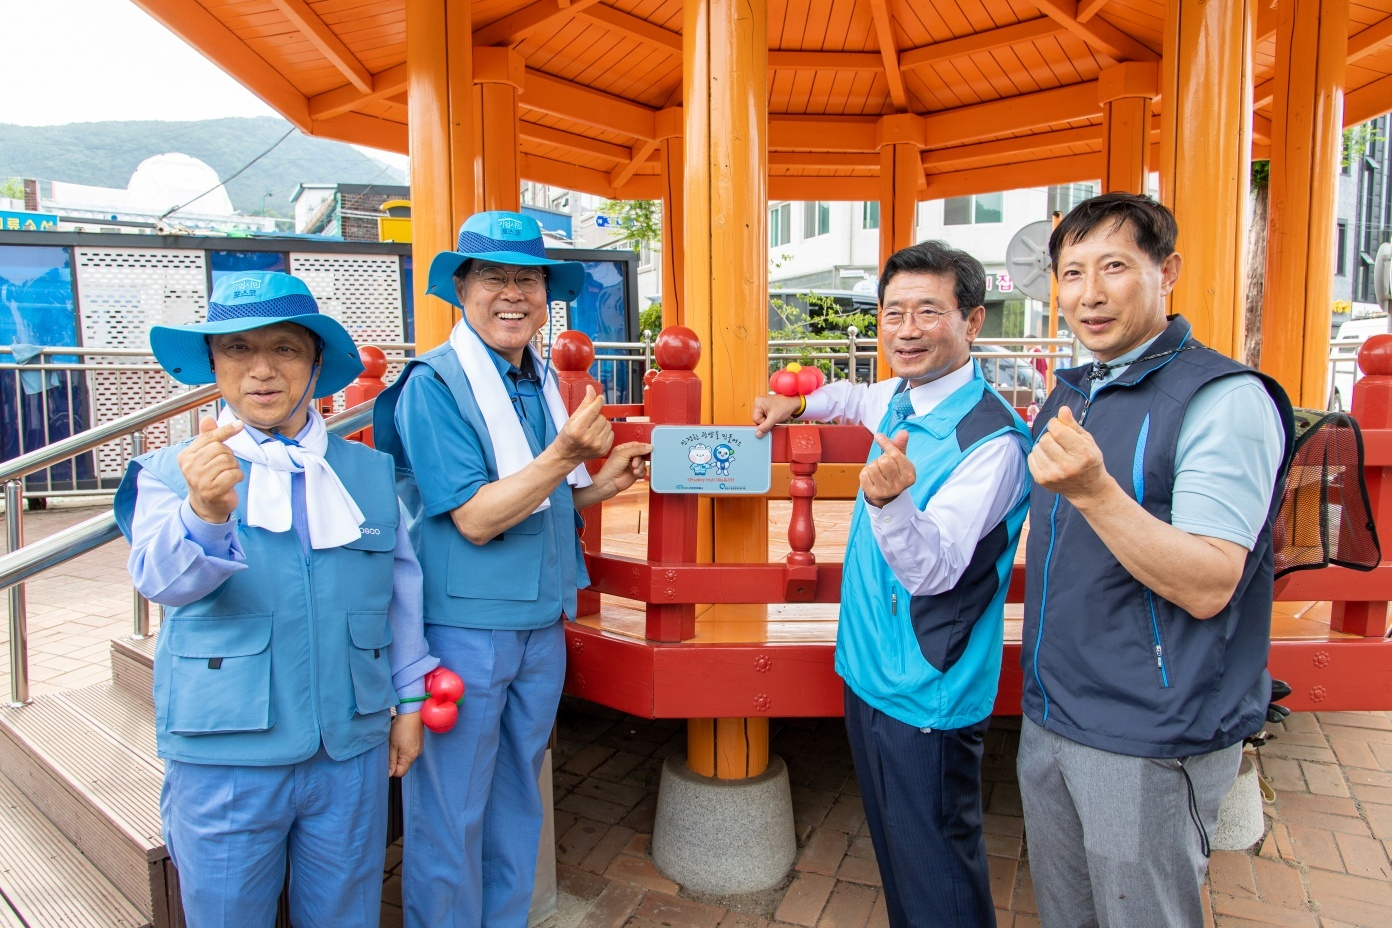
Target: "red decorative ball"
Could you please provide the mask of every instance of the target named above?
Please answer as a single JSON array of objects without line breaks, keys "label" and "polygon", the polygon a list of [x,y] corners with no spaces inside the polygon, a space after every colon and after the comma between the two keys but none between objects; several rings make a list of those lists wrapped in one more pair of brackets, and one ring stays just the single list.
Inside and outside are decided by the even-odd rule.
[{"label": "red decorative ball", "polygon": [[798,374],[785,369],[775,372],[770,378],[769,384],[772,391],[785,396],[799,396]]},{"label": "red decorative ball", "polygon": [[651,368],[644,373],[642,381],[644,389],[645,388],[649,387],[659,374],[659,370],[655,368]]},{"label": "red decorative ball", "polygon": [[1377,334],[1368,338],[1361,347],[1358,353],[1358,363],[1361,370],[1367,375],[1387,375],[1392,374],[1392,334]]},{"label": "red decorative ball", "polygon": [[567,330],[558,335],[552,344],[550,357],[553,365],[558,371],[580,372],[587,371],[594,361],[594,349],[591,340],[582,332],[574,330]]},{"label": "red decorative ball", "polygon": [[423,724],[433,732],[440,733],[448,732],[456,723],[458,715],[458,708],[454,703],[437,699],[433,697],[426,700],[422,705],[420,712]]},{"label": "red decorative ball", "polygon": [[657,363],[663,370],[676,370],[689,371],[694,369],[701,356],[701,345],[695,332],[686,326],[669,326],[660,333],[654,345],[654,352]]},{"label": "red decorative ball", "polygon": [[455,703],[464,696],[465,687],[461,678],[452,671],[442,667],[433,672],[428,691],[432,697],[448,702]]},{"label": "red decorative ball", "polygon": [[373,345],[364,345],[358,349],[359,358],[364,367],[364,372],[360,376],[369,379],[381,379],[386,372],[388,366],[385,353],[379,348]]},{"label": "red decorative ball", "polygon": [[820,369],[816,367],[803,367],[796,375],[799,394],[805,396],[813,392],[822,385],[824,378]]}]

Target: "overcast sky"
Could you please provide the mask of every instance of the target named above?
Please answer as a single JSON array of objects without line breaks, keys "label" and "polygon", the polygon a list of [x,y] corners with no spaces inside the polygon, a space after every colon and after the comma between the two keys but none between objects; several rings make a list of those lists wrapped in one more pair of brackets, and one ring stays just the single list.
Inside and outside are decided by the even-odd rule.
[{"label": "overcast sky", "polygon": [[[9,90],[0,104],[0,122],[24,125],[46,125],[105,120],[189,120],[235,116],[277,115],[273,109],[128,0],[0,0],[0,19],[7,27],[3,55]],[[407,160],[402,155],[364,148],[365,153],[402,168]]]}]

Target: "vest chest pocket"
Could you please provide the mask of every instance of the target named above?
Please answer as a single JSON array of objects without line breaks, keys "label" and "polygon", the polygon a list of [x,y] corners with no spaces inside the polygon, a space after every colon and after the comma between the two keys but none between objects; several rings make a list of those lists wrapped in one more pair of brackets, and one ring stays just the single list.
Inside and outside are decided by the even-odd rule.
[{"label": "vest chest pocket", "polygon": [[186,617],[172,619],[161,633],[171,656],[170,701],[166,726],[171,733],[185,735],[264,731],[271,727],[271,640],[273,620],[271,613],[200,618]]},{"label": "vest chest pocket", "polygon": [[530,601],[537,600],[543,547],[541,534],[548,510],[531,515],[499,536],[481,545],[474,545],[456,532],[450,543],[447,593],[454,597],[494,600]]},{"label": "vest chest pocket", "polygon": [[361,715],[370,715],[395,706],[399,700],[392,683],[388,648],[391,642],[391,631],[386,611],[349,611],[347,615],[351,645],[349,659],[357,712]]},{"label": "vest chest pocket", "polygon": [[397,529],[395,523],[368,520],[363,522],[359,527],[360,537],[354,541],[342,546],[347,549],[374,553],[389,552],[394,552],[396,547],[396,533]]}]

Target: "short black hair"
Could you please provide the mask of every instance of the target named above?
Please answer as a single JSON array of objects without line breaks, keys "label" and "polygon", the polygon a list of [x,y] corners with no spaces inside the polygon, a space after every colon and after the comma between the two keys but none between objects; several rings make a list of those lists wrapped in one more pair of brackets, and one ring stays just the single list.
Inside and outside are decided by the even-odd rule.
[{"label": "short black hair", "polygon": [[456,281],[462,283],[467,280],[468,273],[473,263],[473,259],[467,259],[456,268],[453,276]]},{"label": "short black hair", "polygon": [[1174,253],[1178,232],[1177,220],[1171,210],[1148,196],[1116,191],[1089,198],[1076,205],[1052,232],[1048,246],[1055,277],[1062,247],[1080,242],[1100,226],[1110,223],[1110,231],[1116,231],[1129,224],[1137,244],[1158,266]]},{"label": "short black hair", "polygon": [[899,273],[922,273],[940,275],[951,274],[954,280],[954,296],[959,310],[966,316],[974,308],[984,304],[986,285],[984,268],[978,260],[964,251],[954,248],[942,241],[930,240],[913,245],[895,252],[885,263],[878,281],[878,301],[883,306],[887,284]]}]

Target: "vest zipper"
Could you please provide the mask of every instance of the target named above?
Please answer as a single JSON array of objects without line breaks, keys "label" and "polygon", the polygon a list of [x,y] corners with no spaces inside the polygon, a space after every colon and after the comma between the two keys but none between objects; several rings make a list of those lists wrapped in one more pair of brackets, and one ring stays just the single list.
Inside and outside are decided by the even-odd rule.
[{"label": "vest zipper", "polygon": [[891,615],[897,615],[897,592],[891,592]]},{"label": "vest zipper", "polygon": [[1146,588],[1146,596],[1152,627],[1155,657],[1162,687],[1166,689],[1170,687],[1158,622],[1153,593]]},{"label": "vest zipper", "polygon": [[316,730],[321,744],[323,740],[323,731],[319,711],[319,692],[317,684],[317,656],[315,652],[315,601],[313,593],[313,572],[311,556],[307,555],[303,557],[305,569],[303,573],[307,611],[307,642],[309,661],[309,690]]}]

